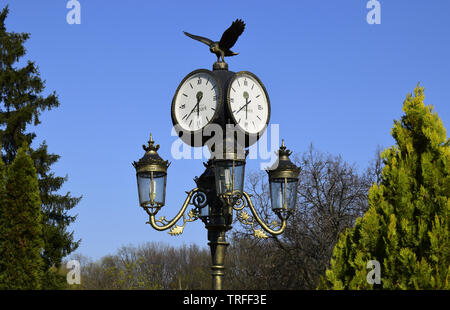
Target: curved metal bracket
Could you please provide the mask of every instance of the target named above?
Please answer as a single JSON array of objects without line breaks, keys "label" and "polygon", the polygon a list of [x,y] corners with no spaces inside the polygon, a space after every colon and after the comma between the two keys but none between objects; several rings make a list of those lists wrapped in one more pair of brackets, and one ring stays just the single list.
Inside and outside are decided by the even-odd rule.
[{"label": "curved metal bracket", "polygon": [[[281,225],[275,221],[267,225],[259,216],[251,200],[250,195],[245,192],[242,192],[242,196],[236,203],[232,208],[237,211],[237,218],[242,224],[251,226],[255,237],[265,239],[269,237],[265,232],[269,233],[273,235],[279,235],[283,233],[287,225],[287,220],[284,218],[280,219],[282,220]],[[248,206],[253,216],[253,217],[244,210],[243,210],[245,206]],[[255,228],[255,220],[263,230]],[[245,201],[242,199],[245,198]]]},{"label": "curved metal bracket", "polygon": [[[179,235],[183,232],[184,228],[188,222],[193,222],[199,218],[199,209],[204,207],[207,203],[206,194],[198,188],[193,188],[190,192],[186,192],[187,196],[180,210],[176,216],[172,220],[168,221],[164,216],[159,218],[158,220],[155,219],[156,211],[154,214],[144,207],[144,210],[148,213],[150,221],[146,223],[151,225],[155,230],[162,231],[166,230],[170,228],[169,234],[174,236]],[[185,212],[189,204],[194,205],[194,208],[189,211],[186,218]],[[175,224],[181,219],[179,218],[183,217],[183,224],[180,226]],[[159,222],[162,225],[158,225]]]}]

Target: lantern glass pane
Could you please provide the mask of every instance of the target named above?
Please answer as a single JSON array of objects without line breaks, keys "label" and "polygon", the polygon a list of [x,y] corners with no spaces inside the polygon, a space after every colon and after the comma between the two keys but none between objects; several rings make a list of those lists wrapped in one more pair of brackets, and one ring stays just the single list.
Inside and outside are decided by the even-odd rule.
[{"label": "lantern glass pane", "polygon": [[283,178],[276,178],[270,180],[270,191],[272,207],[274,211],[285,209],[291,210],[295,208],[296,204],[296,199],[297,195],[296,192],[298,180],[297,179]]},{"label": "lantern glass pane", "polygon": [[[245,163],[240,161],[231,161],[221,161],[217,162],[215,166],[215,170],[216,186],[217,194],[231,193],[234,191],[243,191],[244,179],[245,167]],[[234,168],[232,167],[234,162]]]},{"label": "lantern glass pane", "polygon": [[202,208],[200,208],[199,217],[208,217],[209,215],[209,205],[206,205]]},{"label": "lantern glass pane", "polygon": [[[137,177],[138,190],[139,198],[139,202],[141,206],[149,206],[158,204],[162,206],[165,204],[165,191],[167,174],[160,172],[146,172],[144,173],[139,173]],[[153,178],[151,177],[153,173]]]},{"label": "lantern glass pane", "polygon": [[291,210],[295,209],[296,205],[297,195],[297,188],[298,180],[294,179],[287,179],[287,207],[290,211]]}]

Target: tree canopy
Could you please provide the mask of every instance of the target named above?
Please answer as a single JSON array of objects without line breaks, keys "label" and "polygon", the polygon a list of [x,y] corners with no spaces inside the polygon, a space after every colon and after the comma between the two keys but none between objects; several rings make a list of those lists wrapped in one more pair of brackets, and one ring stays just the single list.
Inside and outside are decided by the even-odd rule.
[{"label": "tree canopy", "polygon": [[[346,231],[340,238],[334,250],[331,266],[321,284],[321,288],[346,289],[369,289],[373,288],[394,289],[449,289],[450,253],[449,233],[450,229],[448,218],[450,206],[450,143],[446,135],[446,131],[441,120],[431,106],[424,105],[424,88],[418,85],[414,91],[414,95],[408,94],[403,105],[404,114],[400,121],[395,121],[391,133],[397,143],[381,153],[384,164],[380,185],[375,184],[371,187],[368,198],[369,209],[362,218],[358,219],[354,227]],[[381,282],[372,284],[368,280],[367,262],[375,259],[380,265]]]},{"label": "tree canopy", "polygon": [[37,173],[42,213],[42,233],[43,246],[42,255],[44,263],[42,266],[44,274],[43,281],[43,288],[57,288],[62,286],[65,279],[49,271],[53,267],[59,267],[63,257],[74,251],[79,246],[79,241],[74,241],[73,232],[68,232],[68,226],[75,221],[76,216],[70,215],[69,211],[76,206],[81,198],[71,196],[69,192],[63,195],[58,193],[67,178],[55,176],[50,167],[59,160],[59,155],[49,153],[45,141],[35,149],[31,147],[36,135],[29,127],[40,125],[40,116],[42,112],[58,107],[60,103],[55,92],[44,96],[45,81],[41,79],[39,71],[35,63],[29,60],[23,67],[18,67],[18,63],[26,54],[25,43],[31,36],[27,33],[8,32],[5,23],[9,10],[7,6],[0,11],[0,142],[2,149],[0,155],[5,165],[9,166],[13,163],[20,147],[25,143],[30,146],[30,155]]},{"label": "tree canopy", "polygon": [[[3,170],[0,176],[4,185],[0,205],[1,214],[0,221],[0,289],[41,289],[43,259],[40,254],[43,246],[42,231],[42,216],[41,212],[39,190],[36,171],[31,158],[28,153],[28,147],[25,143],[19,150],[13,162],[8,168],[7,173]],[[1,161],[0,166],[4,166]]]}]

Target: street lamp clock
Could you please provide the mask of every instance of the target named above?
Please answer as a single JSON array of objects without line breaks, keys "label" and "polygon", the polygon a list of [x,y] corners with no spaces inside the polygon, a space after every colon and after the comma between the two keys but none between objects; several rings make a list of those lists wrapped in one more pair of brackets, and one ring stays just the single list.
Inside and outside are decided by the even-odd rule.
[{"label": "street lamp clock", "polygon": [[[228,65],[223,58],[238,54],[230,50],[244,30],[246,24],[238,18],[222,35],[220,42],[185,32],[187,36],[208,45],[212,53],[216,54],[217,60],[213,65],[213,70],[198,69],[185,76],[177,88],[172,101],[171,116],[174,128],[181,140],[192,147],[200,147],[206,145],[211,149],[211,157],[204,165],[206,169],[200,176],[194,179],[196,186],[188,192],[182,207],[172,219],[168,220],[163,216],[157,219],[156,215],[165,205],[167,173],[169,163],[158,155],[159,145],[155,145],[152,135],[147,146],[143,146],[145,153],[141,159],[132,163],[136,170],[139,204],[149,216],[148,224],[158,231],[169,230],[170,235],[178,235],[182,233],[186,224],[201,218],[207,230],[212,259],[211,270],[213,289],[222,289],[226,248],[229,244],[226,240],[226,232],[232,228],[234,210],[237,221],[250,227],[257,238],[268,238],[268,234],[275,236],[282,234],[286,228],[288,219],[295,209],[300,168],[293,164],[289,158],[291,154],[283,142],[278,152],[278,159],[273,167],[267,171],[269,179],[270,199],[273,211],[280,221],[273,221],[269,224],[258,214],[249,194],[244,191],[245,169],[246,161],[245,150],[262,136],[269,122],[271,109],[268,94],[263,84],[256,75],[247,71],[233,72],[228,70]],[[216,148],[217,143],[222,143],[223,148]],[[188,205],[195,206],[187,212]],[[177,224],[182,218],[183,224]],[[239,141],[244,137],[246,141]]]},{"label": "street lamp clock", "polygon": [[270,118],[270,104],[267,92],[262,82],[252,72],[242,71],[235,74],[230,82],[228,89],[228,109],[230,112],[233,122],[247,135],[259,137],[265,130]]},{"label": "street lamp clock", "polygon": [[186,140],[189,144],[194,143],[193,139],[197,134],[201,140],[202,130],[209,124],[214,122],[218,115],[221,102],[222,92],[219,82],[213,73],[206,69],[199,69],[188,74],[181,82],[176,91],[172,101],[172,121],[178,133],[181,131],[189,136]]}]

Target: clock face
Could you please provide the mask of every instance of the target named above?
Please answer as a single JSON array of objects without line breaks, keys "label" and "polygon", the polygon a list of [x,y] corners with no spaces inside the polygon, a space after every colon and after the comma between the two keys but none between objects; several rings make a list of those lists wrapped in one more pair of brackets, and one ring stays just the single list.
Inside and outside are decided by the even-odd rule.
[{"label": "clock face", "polygon": [[238,72],[233,78],[229,86],[228,93],[228,106],[235,123],[247,134],[252,135],[259,135],[264,131],[269,121],[270,115],[270,105],[267,93],[263,85],[255,75],[249,72]]},{"label": "clock face", "polygon": [[184,78],[177,90],[172,102],[172,117],[174,125],[178,124],[182,130],[189,132],[195,132],[199,131],[216,118],[217,113],[221,99],[221,90],[216,79],[209,70],[201,69],[192,72]]}]

